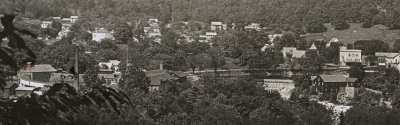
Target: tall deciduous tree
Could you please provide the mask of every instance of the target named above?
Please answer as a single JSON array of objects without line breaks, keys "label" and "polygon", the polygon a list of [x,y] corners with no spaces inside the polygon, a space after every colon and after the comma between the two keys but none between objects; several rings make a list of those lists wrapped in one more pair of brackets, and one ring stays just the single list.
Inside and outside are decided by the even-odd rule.
[{"label": "tall deciduous tree", "polygon": [[140,89],[146,92],[150,91],[149,90],[150,79],[146,75],[144,71],[143,71],[133,64],[127,66],[125,70],[122,71],[122,78],[120,82],[119,81],[119,86],[127,91],[137,88],[138,89]]},{"label": "tall deciduous tree", "polygon": [[323,66],[325,62],[325,58],[324,57],[319,55],[317,50],[307,50],[304,57],[303,56],[303,60],[302,65],[304,69],[305,67],[305,71],[307,71],[307,74],[317,74],[321,72],[322,70],[322,66]]},{"label": "tall deciduous tree", "polygon": [[119,24],[116,29],[114,35],[116,39],[121,41],[122,43],[126,43],[130,41],[131,39],[132,41],[133,34],[131,26],[127,25],[129,24],[123,23],[121,24]]},{"label": "tall deciduous tree", "polygon": [[319,33],[327,31],[327,29],[324,25],[324,22],[322,16],[314,12],[307,14],[303,19],[304,24],[307,32],[310,33]]},{"label": "tall deciduous tree", "polygon": [[85,87],[92,88],[92,87],[101,85],[100,80],[98,76],[98,68],[97,66],[94,66],[87,68],[85,72],[84,73],[83,78],[85,85]]}]

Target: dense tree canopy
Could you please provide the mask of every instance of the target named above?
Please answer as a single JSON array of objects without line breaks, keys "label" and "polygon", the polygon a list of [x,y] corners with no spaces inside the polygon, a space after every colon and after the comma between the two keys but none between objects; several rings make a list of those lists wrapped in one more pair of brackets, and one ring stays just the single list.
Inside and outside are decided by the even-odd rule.
[{"label": "dense tree canopy", "polygon": [[6,1],[1,7],[3,12],[9,9],[17,8],[22,12],[24,16],[31,17],[46,18],[52,16],[58,16],[65,17],[73,15],[80,15],[91,22],[98,22],[94,25],[110,27],[116,27],[111,22],[127,22],[144,20],[144,18],[153,17],[159,18],[164,22],[191,21],[196,21],[207,22],[214,21],[233,22],[237,23],[240,28],[252,22],[257,22],[265,26],[272,24],[288,24],[293,26],[300,21],[303,24],[308,32],[319,32],[327,30],[323,27],[322,23],[327,22],[333,23],[335,27],[341,29],[346,28],[345,22],[357,23],[362,22],[364,27],[369,27],[378,24],[383,24],[392,29],[399,29],[399,16],[400,12],[398,9],[400,2],[388,0],[366,0],[362,1],[358,0],[337,0],[333,1],[329,0],[318,1],[314,0],[287,1],[283,0],[262,0],[252,1],[242,0],[227,2],[219,0],[209,1],[211,0],[199,1],[173,0],[150,1],[146,0],[127,1],[109,0],[77,1],[50,1],[36,0],[26,1],[18,0],[14,2]]}]

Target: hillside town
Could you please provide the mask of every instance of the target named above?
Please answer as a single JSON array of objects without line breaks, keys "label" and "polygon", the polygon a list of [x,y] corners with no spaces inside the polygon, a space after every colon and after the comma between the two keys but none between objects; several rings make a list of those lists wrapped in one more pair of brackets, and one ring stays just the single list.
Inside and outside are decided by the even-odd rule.
[{"label": "hillside town", "polygon": [[[400,3],[386,0],[361,3],[345,1],[307,1],[263,0],[253,3],[244,0],[234,1],[175,1],[151,2],[142,0],[129,2],[97,0],[93,1],[67,2],[34,0],[26,2],[4,2],[6,6],[0,5],[1,30],[0,73],[1,90],[0,109],[0,124],[118,124],[185,125],[189,124],[208,125],[239,125],[252,124],[291,125],[295,124],[320,125],[400,125],[400,15]],[[58,4],[66,7],[57,8]],[[353,5],[343,7],[338,5]]]}]

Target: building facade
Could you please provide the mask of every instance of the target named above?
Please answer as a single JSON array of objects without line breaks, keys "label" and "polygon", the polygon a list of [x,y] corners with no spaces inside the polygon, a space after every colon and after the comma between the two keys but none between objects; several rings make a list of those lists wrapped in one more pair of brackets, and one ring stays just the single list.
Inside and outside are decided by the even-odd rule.
[{"label": "building facade", "polygon": [[222,23],[223,22],[211,22],[211,27],[210,25],[211,29],[212,30],[227,30],[227,25]]},{"label": "building facade", "polygon": [[380,52],[376,52],[375,55],[378,59],[379,64],[380,63],[383,63],[387,65],[389,64],[393,65],[397,65],[400,61],[400,53],[394,53]]},{"label": "building facade", "polygon": [[100,42],[105,39],[109,39],[114,40],[116,39],[113,37],[113,32],[111,31],[112,32],[105,30],[107,29],[101,28],[100,29],[96,29],[96,31],[92,32],[92,40],[97,41],[95,42]]},{"label": "building facade", "polygon": [[354,49],[350,50],[345,48],[341,48],[339,54],[339,65],[342,66],[348,66],[352,64],[353,63],[361,63],[362,61],[362,51],[360,50],[352,50]]},{"label": "building facade", "polygon": [[339,92],[342,93],[343,93],[352,97],[356,94],[358,90],[361,86],[361,84],[358,78],[354,78],[348,77],[344,75],[318,75],[316,76],[311,76],[311,81],[312,85],[314,88],[314,90],[320,93],[334,93],[338,94]]}]

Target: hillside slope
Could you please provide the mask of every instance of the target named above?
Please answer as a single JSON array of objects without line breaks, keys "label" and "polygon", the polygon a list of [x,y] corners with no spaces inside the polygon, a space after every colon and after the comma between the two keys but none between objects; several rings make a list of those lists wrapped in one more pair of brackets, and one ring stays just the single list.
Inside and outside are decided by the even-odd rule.
[{"label": "hillside slope", "polygon": [[337,38],[343,43],[347,44],[351,44],[358,40],[364,40],[375,39],[382,40],[390,44],[391,46],[395,41],[396,39],[400,39],[400,30],[387,30],[387,27],[382,25],[375,25],[374,27],[368,28],[361,28],[360,24],[356,24],[352,23],[351,25],[350,23],[350,28],[345,30],[334,30],[332,25],[330,24],[325,24],[325,25],[328,29],[328,31],[321,33],[309,33],[304,36],[308,39],[318,39],[322,38],[327,41],[331,39],[336,37]]}]

